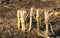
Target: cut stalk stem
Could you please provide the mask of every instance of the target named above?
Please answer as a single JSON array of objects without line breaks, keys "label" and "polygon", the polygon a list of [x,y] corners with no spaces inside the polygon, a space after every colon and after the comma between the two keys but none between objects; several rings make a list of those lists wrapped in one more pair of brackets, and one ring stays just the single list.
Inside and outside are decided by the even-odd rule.
[{"label": "cut stalk stem", "polygon": [[46,38],[48,38],[48,12],[45,11],[44,14],[45,14],[45,18],[46,30]]},{"label": "cut stalk stem", "polygon": [[40,11],[39,13],[40,9],[37,9],[36,12],[36,17],[37,27],[37,31],[38,35],[43,35],[40,33],[39,26],[41,24],[40,17]]},{"label": "cut stalk stem", "polygon": [[39,30],[39,20],[40,22],[39,17],[39,9],[37,9],[36,12],[36,16],[37,26],[37,30]]},{"label": "cut stalk stem", "polygon": [[32,22],[33,10],[33,8],[31,8],[30,11],[30,21],[29,32],[31,30]]},{"label": "cut stalk stem", "polygon": [[20,17],[19,16],[20,10],[17,10],[17,15],[18,23],[17,27],[18,25],[18,31],[20,28]]},{"label": "cut stalk stem", "polygon": [[25,25],[25,16],[23,15],[27,12],[25,10],[21,10],[20,13],[21,19],[22,31],[25,31],[26,30]]}]

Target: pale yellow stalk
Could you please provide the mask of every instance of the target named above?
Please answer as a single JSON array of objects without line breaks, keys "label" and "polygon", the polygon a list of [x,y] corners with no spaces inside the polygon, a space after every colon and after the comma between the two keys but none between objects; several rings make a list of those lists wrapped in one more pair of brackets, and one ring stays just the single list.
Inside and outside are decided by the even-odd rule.
[{"label": "pale yellow stalk", "polygon": [[29,32],[31,30],[32,22],[33,10],[33,6],[30,10],[30,21]]},{"label": "pale yellow stalk", "polygon": [[39,20],[40,22],[39,18],[40,20],[39,15],[39,9],[37,9],[36,12],[36,16],[37,26],[37,30],[39,30]]},{"label": "pale yellow stalk", "polygon": [[22,27],[22,31],[25,31],[26,30],[25,23],[25,15],[26,11],[23,9],[24,10],[20,10],[21,22]]},{"label": "pale yellow stalk", "polygon": [[20,28],[20,14],[19,16],[20,10],[17,10],[17,15],[18,23],[17,27],[18,25],[18,31]]},{"label": "pale yellow stalk", "polygon": [[46,27],[46,38],[49,38],[48,33],[48,25],[49,27],[48,22],[49,17],[48,16],[48,12],[46,10],[44,13],[45,17],[45,21]]}]

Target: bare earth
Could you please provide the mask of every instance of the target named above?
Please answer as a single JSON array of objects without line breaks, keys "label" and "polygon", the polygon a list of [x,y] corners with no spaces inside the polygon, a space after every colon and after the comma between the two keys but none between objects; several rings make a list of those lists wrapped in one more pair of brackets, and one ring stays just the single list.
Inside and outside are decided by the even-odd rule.
[{"label": "bare earth", "polygon": [[[59,12],[60,12],[60,3],[59,5],[60,2],[58,2],[58,5],[56,1],[47,1],[43,2],[39,0],[22,0],[16,1],[18,0],[14,1],[10,0],[12,1],[5,0],[1,0],[3,1],[0,1],[0,38],[45,38],[41,36],[38,36],[37,32],[36,34],[36,29],[33,28],[31,31],[32,32],[22,32],[21,30],[17,30],[17,9],[24,8],[30,9],[33,5],[34,6],[37,8],[43,8],[41,9],[47,8],[45,9],[49,8],[53,8],[54,11]],[[52,15],[54,16],[50,18],[52,19],[49,19],[51,24],[53,27],[53,28],[55,35],[52,34],[52,35],[53,36],[49,35],[54,38],[57,37],[59,37],[60,38],[60,15],[56,16]],[[42,23],[44,20],[45,19],[42,19]],[[44,24],[45,23],[41,24],[44,25]],[[43,15],[42,17],[44,17]],[[52,11],[51,10],[51,12],[52,12]],[[42,27],[41,26],[41,28],[42,28]]]}]

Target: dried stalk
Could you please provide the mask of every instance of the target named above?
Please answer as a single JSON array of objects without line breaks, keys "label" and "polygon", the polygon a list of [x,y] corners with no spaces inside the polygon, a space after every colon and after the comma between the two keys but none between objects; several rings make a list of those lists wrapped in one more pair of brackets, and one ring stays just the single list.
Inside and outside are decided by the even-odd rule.
[{"label": "dried stalk", "polygon": [[33,8],[31,8],[30,11],[30,21],[29,32],[31,30],[32,22],[33,10]]},{"label": "dried stalk", "polygon": [[18,31],[20,28],[20,17],[19,16],[20,10],[17,10],[17,15],[18,23],[17,27],[18,25]]},{"label": "dried stalk", "polygon": [[44,14],[45,14],[45,18],[46,30],[46,38],[50,37],[48,35],[48,12],[45,11]]},{"label": "dried stalk", "polygon": [[46,31],[48,34],[48,12],[44,12],[45,16],[45,21],[46,27]]},{"label": "dried stalk", "polygon": [[39,30],[39,9],[36,9],[36,15],[37,27],[37,31],[38,35],[40,35]]},{"label": "dried stalk", "polygon": [[36,17],[37,27],[37,31],[38,35],[43,36],[45,36],[40,32],[39,27],[40,23],[41,25],[40,16],[40,9],[36,9]]},{"label": "dried stalk", "polygon": [[27,12],[24,10],[20,10],[21,22],[22,27],[22,31],[25,31],[26,30],[25,25],[25,15],[23,15]]},{"label": "dried stalk", "polygon": [[40,22],[39,17],[39,9],[37,9],[36,12],[36,16],[37,26],[37,30],[39,30],[39,20]]}]

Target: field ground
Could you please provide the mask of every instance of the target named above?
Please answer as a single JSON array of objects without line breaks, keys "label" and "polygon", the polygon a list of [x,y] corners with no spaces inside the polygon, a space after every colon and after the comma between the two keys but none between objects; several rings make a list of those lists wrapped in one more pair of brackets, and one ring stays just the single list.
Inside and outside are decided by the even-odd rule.
[{"label": "field ground", "polygon": [[[0,4],[0,38],[44,38],[44,37],[40,36],[37,34],[36,29],[34,28],[31,30],[31,32],[22,32],[21,30],[18,30],[18,28],[17,28],[17,9],[20,9],[20,8],[28,8],[29,9],[30,7],[32,7],[32,4],[28,2],[25,4],[25,2],[23,3],[22,1],[21,3],[18,2],[18,3],[12,3],[12,4],[11,3],[2,3],[2,4]],[[50,22],[53,28],[53,30],[57,38],[60,38],[60,15],[56,16],[53,15],[53,17],[51,17],[51,19],[49,19],[50,20]],[[46,7],[46,8],[53,8],[55,11],[60,12],[60,8],[59,5],[56,4],[55,6],[55,1],[53,5],[49,6],[46,2],[44,3],[43,2],[41,4],[40,7],[39,7],[39,4],[37,4],[35,5],[37,8],[43,8],[44,9]],[[52,34],[52,37],[51,38],[54,38],[54,35]],[[28,3],[28,4],[27,3]],[[35,4],[35,3],[34,3]],[[60,13],[59,13],[60,14]],[[43,17],[42,17],[43,18]],[[43,20],[43,19],[42,19]],[[44,25],[44,24],[43,24]]]}]

